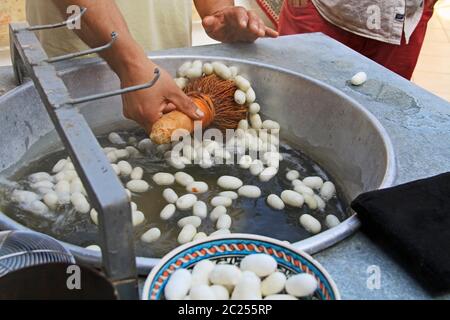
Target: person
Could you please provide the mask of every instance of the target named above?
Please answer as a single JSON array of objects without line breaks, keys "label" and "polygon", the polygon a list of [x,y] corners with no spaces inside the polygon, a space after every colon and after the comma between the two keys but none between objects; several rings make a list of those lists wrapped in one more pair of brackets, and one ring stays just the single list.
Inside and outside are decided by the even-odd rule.
[{"label": "person", "polygon": [[362,0],[285,0],[280,16],[279,31],[280,35],[286,35],[315,32],[321,32],[331,37],[409,80],[412,76],[424,41],[428,22],[433,14],[433,7],[437,0],[380,0],[376,1]]},{"label": "person", "polygon": [[[54,56],[83,49],[85,45],[92,47],[97,47],[109,42],[113,31],[118,32],[118,38],[113,46],[100,54],[119,78],[123,88],[146,83],[153,79],[155,67],[161,70],[161,77],[154,87],[123,95],[123,112],[125,117],[135,121],[149,132],[153,124],[164,114],[177,109],[195,120],[200,120],[203,116],[202,111],[179,89],[170,75],[148,58],[144,50],[156,50],[189,46],[191,41],[192,2],[184,0],[95,0],[28,0],[26,4],[27,19],[31,25],[49,24],[67,19],[67,8],[72,5],[88,8],[81,21],[80,28],[72,30],[65,28],[41,31],[37,34],[49,56]],[[277,32],[267,26],[254,12],[234,5],[234,0],[211,1],[207,0],[193,0],[202,20],[203,27],[210,37],[218,41],[227,43],[236,42],[252,42],[261,37],[278,37]]]}]

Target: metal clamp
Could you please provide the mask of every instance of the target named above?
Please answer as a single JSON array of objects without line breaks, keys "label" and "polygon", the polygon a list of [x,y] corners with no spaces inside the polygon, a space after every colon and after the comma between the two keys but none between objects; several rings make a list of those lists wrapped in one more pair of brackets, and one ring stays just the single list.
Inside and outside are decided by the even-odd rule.
[{"label": "metal clamp", "polygon": [[[25,75],[31,78],[61,139],[73,162],[76,170],[86,188],[89,197],[99,214],[99,228],[101,241],[103,266],[108,277],[114,285],[121,299],[139,299],[137,281],[136,259],[134,245],[134,231],[131,219],[131,208],[128,198],[121,182],[113,170],[95,136],[84,118],[74,105],[153,87],[160,77],[160,70],[154,69],[155,76],[149,83],[101,94],[76,99],[72,99],[64,82],[59,76],[53,63],[95,52],[100,52],[112,46],[117,36],[114,32],[111,42],[101,47],[86,51],[49,59],[37,37],[32,31],[57,28],[66,25],[76,18],[58,24],[31,27],[26,23],[16,23],[10,25],[11,48],[13,63],[18,81],[22,81]],[[85,8],[78,18],[86,12]]]}]

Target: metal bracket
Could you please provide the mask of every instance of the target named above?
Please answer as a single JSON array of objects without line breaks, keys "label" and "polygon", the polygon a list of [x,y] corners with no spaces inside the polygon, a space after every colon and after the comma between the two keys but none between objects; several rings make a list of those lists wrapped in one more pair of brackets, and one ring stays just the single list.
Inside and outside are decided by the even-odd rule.
[{"label": "metal bracket", "polygon": [[[32,80],[60,137],[74,164],[77,172],[86,188],[89,197],[99,214],[99,228],[101,239],[103,266],[107,275],[114,285],[121,299],[139,299],[137,281],[136,260],[134,246],[134,232],[131,219],[131,207],[126,193],[121,182],[113,170],[95,136],[84,118],[74,105],[105,98],[152,87],[158,80],[160,76],[159,70],[155,69],[155,78],[148,83],[137,86],[111,92],[71,100],[68,89],[52,63],[94,52],[99,52],[112,46],[117,35],[113,33],[111,42],[101,47],[88,51],[67,55],[53,59],[49,59],[33,31],[61,27],[67,25],[70,20],[61,23],[52,25],[30,27],[27,23],[15,23],[10,25],[11,49],[17,80],[21,83],[25,76],[29,76]],[[79,17],[87,10],[83,9]]]}]

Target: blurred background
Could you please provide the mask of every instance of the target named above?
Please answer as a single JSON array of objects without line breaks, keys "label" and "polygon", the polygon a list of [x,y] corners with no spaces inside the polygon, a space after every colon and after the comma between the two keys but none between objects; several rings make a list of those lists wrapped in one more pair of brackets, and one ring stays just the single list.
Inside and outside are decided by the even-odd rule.
[{"label": "blurred background", "polygon": [[[418,85],[449,101],[450,101],[450,0],[439,0],[436,5],[435,9],[435,13],[428,26],[428,30],[421,56],[412,80]],[[8,46],[9,41],[8,30],[8,24],[13,21],[20,21],[25,20],[25,0],[0,0],[0,66],[10,65],[9,49]],[[193,45],[195,46],[211,44],[216,42],[207,36],[203,30],[200,19],[194,7],[193,10]],[[237,0],[236,4],[251,8],[258,12],[264,19],[269,26],[271,23],[259,6],[256,0]],[[280,0],[273,0],[279,4]],[[270,0],[266,1],[270,4]]]}]

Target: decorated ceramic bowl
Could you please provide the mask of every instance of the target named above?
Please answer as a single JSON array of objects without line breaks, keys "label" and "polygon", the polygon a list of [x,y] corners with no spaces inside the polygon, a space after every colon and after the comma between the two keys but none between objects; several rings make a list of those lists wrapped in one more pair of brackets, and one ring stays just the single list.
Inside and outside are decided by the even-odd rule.
[{"label": "decorated ceramic bowl", "polygon": [[214,237],[180,246],[167,254],[148,276],[144,287],[142,300],[160,300],[164,299],[164,289],[171,275],[178,269],[182,268],[190,270],[200,261],[208,259],[217,263],[222,263],[239,265],[241,260],[247,255],[264,253],[272,256],[278,262],[278,271],[282,272],[288,277],[296,274],[307,273],[314,276],[318,283],[318,287],[312,299],[323,300],[340,300],[340,294],[333,280],[324,268],[309,255],[284,242],[270,238],[255,235],[239,234],[234,234],[229,236]]}]

